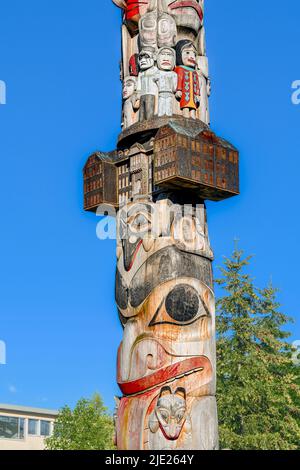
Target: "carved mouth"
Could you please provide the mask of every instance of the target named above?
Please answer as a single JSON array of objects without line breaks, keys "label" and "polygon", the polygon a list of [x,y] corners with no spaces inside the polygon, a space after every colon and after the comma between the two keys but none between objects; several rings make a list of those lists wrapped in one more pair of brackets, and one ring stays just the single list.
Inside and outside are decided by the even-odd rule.
[{"label": "carved mouth", "polygon": [[172,10],[188,7],[192,8],[197,12],[199,17],[202,23],[203,17],[203,11],[200,5],[194,1],[192,0],[178,0],[171,4],[169,8]]},{"label": "carved mouth", "polygon": [[193,357],[160,369],[154,373],[136,380],[127,382],[122,382],[118,379],[118,384],[123,394],[127,396],[138,395],[159,387],[163,384],[168,383],[194,373],[203,371],[206,369],[211,368],[210,362],[208,358],[204,356],[200,356],[196,357]]}]

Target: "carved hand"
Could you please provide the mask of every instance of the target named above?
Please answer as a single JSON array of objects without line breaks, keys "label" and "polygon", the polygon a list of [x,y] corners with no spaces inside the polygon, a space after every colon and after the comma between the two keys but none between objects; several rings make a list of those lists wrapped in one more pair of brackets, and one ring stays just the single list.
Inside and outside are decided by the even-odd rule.
[{"label": "carved hand", "polygon": [[177,91],[175,95],[178,100],[179,98],[179,101],[182,97],[182,91]]}]

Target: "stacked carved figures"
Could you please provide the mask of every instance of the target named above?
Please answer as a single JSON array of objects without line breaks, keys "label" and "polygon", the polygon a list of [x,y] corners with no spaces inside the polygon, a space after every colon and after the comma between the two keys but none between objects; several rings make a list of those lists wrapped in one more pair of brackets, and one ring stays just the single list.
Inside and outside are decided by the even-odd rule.
[{"label": "stacked carved figures", "polygon": [[[208,63],[205,50],[205,33],[203,25],[203,0],[158,0],[134,1],[113,0],[124,9],[124,21],[122,29],[123,46],[122,75],[124,86],[123,129],[136,122],[142,122],[157,116],[183,115],[185,117],[197,118],[209,125],[208,97],[210,90],[210,84],[208,76]],[[137,83],[128,94],[128,81],[130,76],[134,77],[133,82]]]},{"label": "stacked carved figures", "polygon": [[215,307],[212,270],[213,255],[209,242],[205,203],[206,199],[217,201],[236,195],[239,191],[238,165],[239,157],[237,149],[228,142],[214,134],[209,127],[208,97],[210,88],[203,22],[204,0],[113,0],[122,10],[122,50],[123,110],[122,129],[115,152],[97,152],[91,155],[84,168],[84,206],[86,210],[104,213],[113,205],[117,214],[117,256],[116,301],[124,335],[118,354],[118,383],[123,395],[118,399],[115,420],[117,449],[122,450],[212,450],[218,448],[218,428],[216,396]]}]

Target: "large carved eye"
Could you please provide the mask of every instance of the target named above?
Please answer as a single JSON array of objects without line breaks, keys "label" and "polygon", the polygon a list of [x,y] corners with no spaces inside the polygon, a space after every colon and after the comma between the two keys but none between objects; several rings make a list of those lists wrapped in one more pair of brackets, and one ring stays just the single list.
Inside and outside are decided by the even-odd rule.
[{"label": "large carved eye", "polygon": [[137,214],[129,220],[130,227],[133,232],[138,232],[143,231],[148,228],[150,224],[150,221],[146,214],[140,213],[139,213]]},{"label": "large carved eye", "polygon": [[160,409],[159,407],[158,412],[160,416],[166,423],[168,422],[170,417],[170,413],[167,409],[161,408]]},{"label": "large carved eye", "polygon": [[166,310],[170,317],[176,321],[181,322],[188,322],[195,318],[198,312],[199,308],[199,297],[197,292],[194,288],[187,285],[179,285],[174,288],[168,295],[166,299],[165,304]]},{"label": "large carved eye", "polygon": [[184,407],[180,409],[175,413],[175,418],[178,424],[182,421],[185,415],[186,411],[186,410]]},{"label": "large carved eye", "polygon": [[181,284],[174,287],[169,293],[166,298],[162,301],[149,325],[150,326],[161,324],[166,324],[181,325],[183,326],[192,324],[201,317],[210,315],[207,307],[199,294],[195,288],[186,284]]}]

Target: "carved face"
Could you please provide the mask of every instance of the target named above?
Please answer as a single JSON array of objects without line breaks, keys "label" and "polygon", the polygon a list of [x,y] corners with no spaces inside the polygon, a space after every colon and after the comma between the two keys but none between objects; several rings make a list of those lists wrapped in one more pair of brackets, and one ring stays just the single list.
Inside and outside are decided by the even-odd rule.
[{"label": "carved face", "polygon": [[182,61],[183,65],[196,69],[196,59],[197,58],[196,51],[194,47],[190,45],[191,46],[187,46],[182,49]]},{"label": "carved face", "polygon": [[154,54],[154,53],[148,50],[142,50],[139,55],[139,61],[138,59],[140,71],[141,70],[146,70],[154,66],[155,61]]},{"label": "carved face", "polygon": [[129,98],[134,94],[136,87],[136,82],[134,78],[132,77],[126,77],[124,81],[123,88],[123,99],[125,100]]},{"label": "carved face", "polygon": [[168,71],[172,71],[174,68],[176,64],[175,63],[176,59],[175,56],[175,52],[173,49],[169,48],[161,48],[158,53],[157,60],[158,68],[161,70]]},{"label": "carved face", "polygon": [[164,11],[168,13],[174,17],[178,26],[180,27],[187,28],[193,30],[195,34],[199,33],[203,20],[203,0],[162,0]]},{"label": "carved face", "polygon": [[170,205],[165,200],[154,203],[132,203],[122,209],[118,215],[118,263],[116,285],[116,299],[124,329],[124,337],[119,353],[119,383],[123,392],[129,394],[145,390],[161,381],[161,376],[171,380],[195,370],[195,385],[191,383],[191,387],[199,388],[202,384],[211,382],[212,333],[214,313],[214,298],[212,290],[211,264],[209,260],[209,245],[203,222],[197,222],[194,213],[182,215],[182,208]]},{"label": "carved face", "polygon": [[155,411],[155,416],[157,421],[153,420],[150,424],[150,428],[152,432],[156,432],[160,428],[165,438],[169,440],[177,440],[182,430],[186,420],[186,411],[187,411],[185,390],[183,388],[179,388],[173,393],[170,387],[164,387],[161,391]]}]

